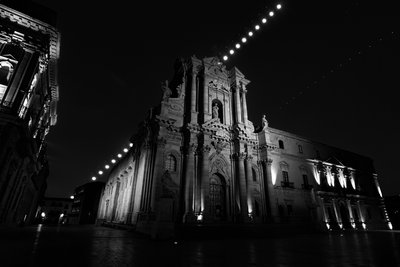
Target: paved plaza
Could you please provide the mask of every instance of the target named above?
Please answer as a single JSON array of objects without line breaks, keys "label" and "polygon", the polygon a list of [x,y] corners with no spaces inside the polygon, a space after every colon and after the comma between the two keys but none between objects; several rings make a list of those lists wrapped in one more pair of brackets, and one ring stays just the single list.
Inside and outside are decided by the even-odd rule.
[{"label": "paved plaza", "polygon": [[288,235],[281,237],[274,236],[259,238],[210,238],[179,240],[170,240],[156,241],[127,230],[116,229],[97,226],[39,226],[0,228],[0,266],[136,266],[275,266],[382,266],[386,267],[395,266],[400,266],[400,233],[387,231],[377,232],[334,232],[321,234],[308,234]]}]

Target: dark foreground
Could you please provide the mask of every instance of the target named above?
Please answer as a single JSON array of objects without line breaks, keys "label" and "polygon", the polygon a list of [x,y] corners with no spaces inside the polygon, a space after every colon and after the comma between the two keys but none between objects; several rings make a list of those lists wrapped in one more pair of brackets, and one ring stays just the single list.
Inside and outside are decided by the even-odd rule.
[{"label": "dark foreground", "polygon": [[197,240],[159,241],[151,240],[129,231],[95,226],[34,226],[18,228],[0,228],[0,266],[136,266],[310,266],[400,266],[400,232],[381,232],[306,234],[278,237],[252,238],[219,238]]}]

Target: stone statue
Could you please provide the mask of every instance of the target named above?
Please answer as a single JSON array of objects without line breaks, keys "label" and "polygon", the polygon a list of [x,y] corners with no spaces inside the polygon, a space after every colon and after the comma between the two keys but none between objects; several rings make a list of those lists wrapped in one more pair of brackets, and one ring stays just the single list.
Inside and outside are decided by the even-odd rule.
[{"label": "stone statue", "polygon": [[266,118],[266,117],[265,113],[262,118],[262,125],[263,129],[267,128],[268,126],[268,122]]},{"label": "stone statue", "polygon": [[172,92],[169,87],[168,84],[168,80],[166,80],[166,81],[162,83],[163,99],[163,101],[167,101],[171,95],[172,93]]},{"label": "stone statue", "polygon": [[212,118],[214,119],[219,117],[218,110],[219,110],[218,105],[219,104],[215,103],[212,109]]}]

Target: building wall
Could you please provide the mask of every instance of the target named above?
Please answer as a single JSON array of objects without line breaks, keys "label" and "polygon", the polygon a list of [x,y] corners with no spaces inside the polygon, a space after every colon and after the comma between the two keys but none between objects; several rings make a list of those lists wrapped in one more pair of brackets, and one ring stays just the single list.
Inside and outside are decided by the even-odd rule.
[{"label": "building wall", "polygon": [[[56,73],[59,44],[59,35],[54,27],[35,18],[35,12],[28,15],[22,13],[4,4],[0,4],[0,143],[0,223],[12,224],[19,223],[30,223],[34,219],[38,201],[43,194],[48,173],[48,163],[46,157],[46,147],[45,138],[51,126],[56,124],[56,106],[58,99],[58,90]],[[13,6],[13,1],[4,1]],[[41,8],[37,6],[36,12],[40,12]],[[26,3],[31,6],[36,4]]]},{"label": "building wall", "polygon": [[[163,97],[161,103],[149,111],[139,130],[131,139],[132,149],[113,167],[101,199],[98,218],[102,221],[134,225],[137,231],[148,233],[156,237],[172,234],[177,225],[234,223],[245,224],[275,224],[312,227],[322,229],[343,228],[387,228],[387,220],[377,216],[385,208],[378,190],[379,185],[371,159],[309,140],[305,138],[269,127],[266,122],[261,130],[256,131],[247,114],[246,87],[250,83],[237,68],[227,69],[215,58],[200,59],[193,57],[186,60],[178,59],[175,65],[175,76],[162,85]],[[305,183],[303,175],[308,176]],[[358,215],[351,215],[354,210]]]}]

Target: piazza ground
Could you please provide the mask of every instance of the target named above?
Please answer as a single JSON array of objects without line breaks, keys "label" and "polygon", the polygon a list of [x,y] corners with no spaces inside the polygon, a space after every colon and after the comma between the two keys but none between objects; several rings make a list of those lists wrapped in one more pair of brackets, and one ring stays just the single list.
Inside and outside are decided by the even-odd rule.
[{"label": "piazza ground", "polygon": [[96,226],[39,226],[0,228],[0,266],[386,266],[400,266],[400,231],[348,232],[338,232],[311,234],[295,234],[257,238],[253,237],[195,238],[188,239],[155,241],[136,234],[132,231]]}]

